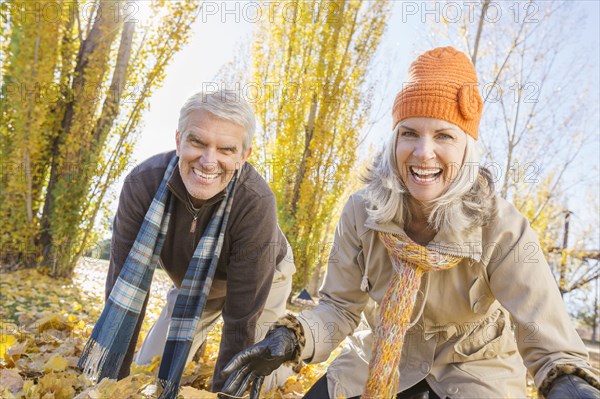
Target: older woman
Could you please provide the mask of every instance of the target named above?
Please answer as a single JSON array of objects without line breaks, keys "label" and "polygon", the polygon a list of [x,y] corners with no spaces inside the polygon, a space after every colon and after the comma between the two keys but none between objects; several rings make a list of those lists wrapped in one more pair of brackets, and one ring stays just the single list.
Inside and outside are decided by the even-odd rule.
[{"label": "older woman", "polygon": [[[263,377],[286,361],[323,362],[345,337],[355,333],[339,358],[335,360],[325,376],[312,387],[304,398],[358,397],[367,398],[492,398],[526,397],[525,375],[528,369],[542,394],[548,398],[598,398],[598,373],[589,365],[587,351],[571,324],[537,238],[526,219],[512,205],[496,195],[490,174],[480,166],[476,141],[483,103],[477,89],[477,77],[473,66],[465,54],[447,46],[421,54],[411,65],[408,81],[397,96],[393,108],[393,132],[386,147],[366,177],[367,187],[350,196],[337,228],[318,307],[280,320],[262,341],[238,354],[223,371],[228,379],[223,393],[238,395],[253,381],[252,397],[257,395]],[[379,305],[365,329],[354,332],[370,299]]]}]

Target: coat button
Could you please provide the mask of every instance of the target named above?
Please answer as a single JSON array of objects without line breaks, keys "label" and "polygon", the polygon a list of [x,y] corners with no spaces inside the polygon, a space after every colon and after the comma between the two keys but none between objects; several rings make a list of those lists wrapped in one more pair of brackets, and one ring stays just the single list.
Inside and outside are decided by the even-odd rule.
[{"label": "coat button", "polygon": [[425,361],[421,363],[421,372],[425,374],[428,374],[430,372],[431,368],[430,364],[427,362]]},{"label": "coat button", "polygon": [[484,352],[484,356],[486,359],[490,359],[496,357],[496,353],[493,349],[489,349]]},{"label": "coat button", "polygon": [[482,298],[479,298],[476,303],[475,303],[473,307],[473,311],[476,313],[479,313],[481,309],[482,305],[481,306]]},{"label": "coat button", "polygon": [[476,313],[482,313],[486,310],[483,307],[484,303],[488,300],[488,296],[484,295],[483,295],[479,297],[476,302],[473,306],[472,310]]},{"label": "coat button", "polygon": [[451,395],[455,395],[456,394],[459,392],[459,388],[456,386],[451,386],[447,389],[447,393]]}]

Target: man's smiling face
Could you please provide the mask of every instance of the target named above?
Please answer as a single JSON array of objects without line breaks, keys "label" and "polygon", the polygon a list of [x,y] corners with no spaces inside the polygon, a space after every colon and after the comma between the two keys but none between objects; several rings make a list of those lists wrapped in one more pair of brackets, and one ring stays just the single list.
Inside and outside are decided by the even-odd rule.
[{"label": "man's smiling face", "polygon": [[244,150],[243,145],[246,134],[245,128],[232,122],[225,120],[205,111],[200,110],[191,113],[187,120],[186,127],[183,132],[177,131],[176,135],[177,153],[179,157],[179,169],[184,184],[192,199],[201,200],[210,199],[225,188],[231,180],[236,170],[240,168],[248,158],[251,152],[251,148]]}]

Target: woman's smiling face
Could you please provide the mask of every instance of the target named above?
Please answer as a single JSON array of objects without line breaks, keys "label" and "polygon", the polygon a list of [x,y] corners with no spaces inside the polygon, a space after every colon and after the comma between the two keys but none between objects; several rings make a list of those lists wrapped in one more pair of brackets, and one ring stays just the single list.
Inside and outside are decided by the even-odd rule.
[{"label": "woman's smiling face", "polygon": [[399,122],[397,129],[396,146],[395,153],[397,167],[403,182],[414,199],[421,202],[428,202],[436,199],[444,193],[450,184],[457,176],[464,159],[467,139],[465,134],[460,128],[453,124],[439,119],[420,117],[412,117]]}]

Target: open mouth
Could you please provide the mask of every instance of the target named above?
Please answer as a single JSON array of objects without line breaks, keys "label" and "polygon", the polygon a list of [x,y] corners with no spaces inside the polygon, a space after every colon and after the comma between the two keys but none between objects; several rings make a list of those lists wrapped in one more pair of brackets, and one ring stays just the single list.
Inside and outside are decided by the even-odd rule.
[{"label": "open mouth", "polygon": [[193,168],[192,169],[193,173],[198,177],[207,181],[213,181],[218,179],[221,177],[222,173],[211,173],[203,172],[197,169]]},{"label": "open mouth", "polygon": [[416,181],[421,182],[432,182],[439,178],[443,171],[441,168],[422,168],[411,166],[410,165],[409,170],[411,174],[415,179]]}]

